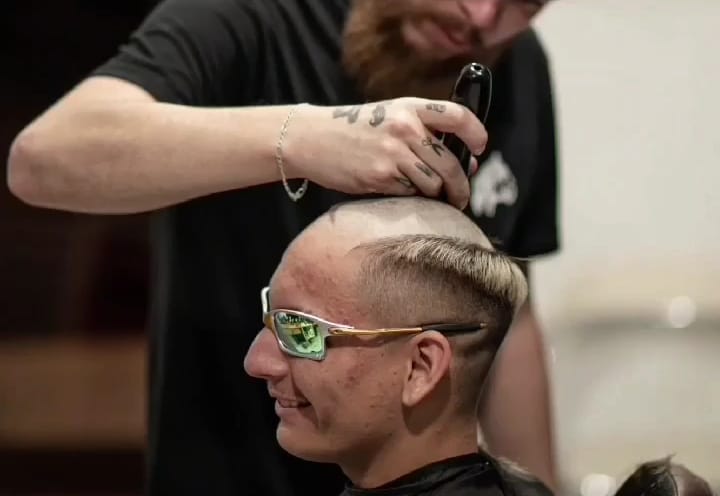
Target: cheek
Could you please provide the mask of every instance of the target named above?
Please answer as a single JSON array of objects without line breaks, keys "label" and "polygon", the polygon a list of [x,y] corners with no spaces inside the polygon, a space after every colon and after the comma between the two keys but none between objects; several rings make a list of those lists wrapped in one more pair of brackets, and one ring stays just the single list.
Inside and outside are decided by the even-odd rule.
[{"label": "cheek", "polygon": [[[374,422],[376,427],[391,432],[395,430],[395,427],[402,418],[401,393],[402,395],[400,376],[399,371],[391,368],[379,369],[377,374],[370,376],[366,382],[368,389],[365,395],[368,399],[365,415]],[[372,425],[367,425],[368,428],[372,428]]]},{"label": "cheek", "polygon": [[301,375],[296,377],[296,384],[303,394],[312,405],[312,409],[315,415],[318,431],[325,432],[332,429],[333,424],[343,423],[347,418],[347,412],[352,410],[355,396],[359,387],[357,378],[353,375],[348,375],[341,373],[333,367],[318,367],[317,373]]},{"label": "cheek", "polygon": [[359,356],[355,366],[346,371],[345,375],[339,376],[327,386],[327,402],[323,405],[328,409],[322,412],[324,417],[328,422],[328,427],[332,424],[346,432],[377,434],[383,429],[394,430],[394,426],[401,417],[401,396],[402,374],[398,366],[386,360],[361,356]]},{"label": "cheek", "polygon": [[346,453],[355,453],[382,445],[401,427],[402,417],[401,392],[403,375],[400,367],[386,360],[378,360],[378,353],[358,353],[353,350],[336,349],[324,362],[296,362],[291,365],[294,387],[313,405],[308,410],[281,421],[278,430],[278,439],[282,447],[296,456],[315,461],[335,463]]},{"label": "cheek", "polygon": [[340,402],[343,396],[342,392],[344,387],[341,375],[328,364],[328,358],[321,362],[316,362],[302,359],[292,360],[290,365],[292,381],[297,392],[311,404],[317,422],[322,423],[324,417],[328,416],[327,412],[332,412]]}]

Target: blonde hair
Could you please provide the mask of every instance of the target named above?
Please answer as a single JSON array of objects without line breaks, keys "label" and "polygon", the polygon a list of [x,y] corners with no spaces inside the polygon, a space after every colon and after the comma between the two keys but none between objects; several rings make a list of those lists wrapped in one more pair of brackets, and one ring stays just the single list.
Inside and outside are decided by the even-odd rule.
[{"label": "blonde hair", "polygon": [[483,331],[448,337],[454,353],[452,386],[457,412],[475,419],[481,387],[487,377],[494,358],[511,325],[513,318],[527,297],[527,283],[522,271],[509,257],[474,243],[456,238],[434,235],[404,235],[383,238],[360,245],[356,248],[365,252],[358,279],[358,294],[364,309],[384,325],[425,325],[434,323],[485,324]]},{"label": "blonde hair", "polygon": [[398,313],[397,304],[392,308],[386,308],[393,300],[392,290],[402,293],[400,297],[407,302],[420,295],[434,301],[424,301],[420,307],[406,303],[405,307],[420,315],[403,317],[415,320],[417,324],[426,324],[431,322],[417,322],[429,309],[445,322],[464,323],[484,321],[496,332],[504,333],[510,322],[527,298],[528,289],[526,280],[519,266],[508,257],[482,245],[455,237],[424,234],[385,237],[358,245],[356,249],[362,250],[365,254],[360,273],[361,286],[378,314]]}]

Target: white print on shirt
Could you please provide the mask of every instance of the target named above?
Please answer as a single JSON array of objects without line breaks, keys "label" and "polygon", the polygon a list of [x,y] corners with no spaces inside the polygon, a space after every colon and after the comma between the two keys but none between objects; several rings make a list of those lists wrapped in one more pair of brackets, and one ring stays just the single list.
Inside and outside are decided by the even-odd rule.
[{"label": "white print on shirt", "polygon": [[487,159],[480,167],[480,171],[471,179],[471,208],[476,217],[485,216],[494,218],[497,206],[501,204],[511,206],[517,201],[518,193],[517,181],[511,170],[504,160],[500,152],[495,151]]}]

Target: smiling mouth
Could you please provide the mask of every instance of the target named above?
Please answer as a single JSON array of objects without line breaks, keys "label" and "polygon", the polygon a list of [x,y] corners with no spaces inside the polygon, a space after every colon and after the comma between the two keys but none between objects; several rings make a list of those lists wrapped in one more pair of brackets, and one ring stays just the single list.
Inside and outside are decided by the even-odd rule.
[{"label": "smiling mouth", "polygon": [[298,409],[306,407],[310,405],[310,403],[306,401],[293,400],[281,399],[277,398],[276,402],[280,407],[285,409],[294,408]]}]

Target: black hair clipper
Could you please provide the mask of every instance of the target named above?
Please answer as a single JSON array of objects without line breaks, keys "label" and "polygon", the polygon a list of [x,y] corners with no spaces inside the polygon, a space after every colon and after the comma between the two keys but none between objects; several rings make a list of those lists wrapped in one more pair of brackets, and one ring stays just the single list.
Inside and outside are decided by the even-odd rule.
[{"label": "black hair clipper", "polygon": [[[490,69],[478,63],[470,63],[464,67],[456,81],[450,100],[463,105],[470,109],[477,117],[485,125],[492,97],[492,75]],[[462,140],[455,135],[442,133],[438,137],[446,147],[457,157],[467,176],[470,175],[471,152]]]}]

